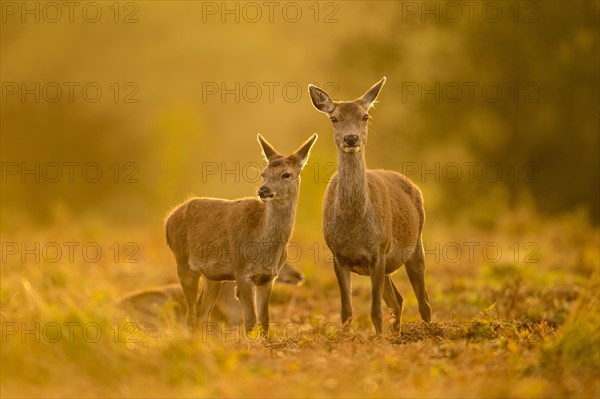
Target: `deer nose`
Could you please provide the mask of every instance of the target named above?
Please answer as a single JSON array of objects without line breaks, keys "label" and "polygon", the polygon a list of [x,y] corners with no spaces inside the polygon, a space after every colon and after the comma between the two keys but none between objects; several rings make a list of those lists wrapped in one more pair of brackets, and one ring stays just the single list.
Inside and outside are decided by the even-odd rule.
[{"label": "deer nose", "polygon": [[348,135],[344,136],[344,142],[349,146],[354,146],[358,140],[358,136],[356,135]]},{"label": "deer nose", "polygon": [[267,195],[269,191],[269,189],[265,186],[261,186],[258,191],[258,195],[259,197],[263,197]]}]

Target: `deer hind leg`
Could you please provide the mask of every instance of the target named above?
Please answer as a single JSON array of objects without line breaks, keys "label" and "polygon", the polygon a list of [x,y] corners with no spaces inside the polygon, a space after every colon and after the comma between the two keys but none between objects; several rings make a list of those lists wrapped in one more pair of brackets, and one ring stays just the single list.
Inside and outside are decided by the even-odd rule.
[{"label": "deer hind leg", "polygon": [[202,290],[197,302],[197,308],[198,320],[201,327],[204,327],[204,323],[209,322],[211,314],[219,295],[222,283],[221,281],[215,281],[204,277],[203,282]]},{"label": "deer hind leg", "polygon": [[371,270],[371,294],[372,298],[371,309],[371,318],[378,336],[382,335],[383,325],[383,320],[382,301],[384,292],[385,280],[385,266],[382,260],[378,259],[375,263],[374,267]]},{"label": "deer hind leg", "polygon": [[398,291],[393,281],[391,276],[386,275],[384,283],[384,289],[383,298],[387,305],[389,307],[394,311],[395,320],[392,326],[392,332],[399,332],[400,330],[401,319],[403,307],[403,299],[401,295]]},{"label": "deer hind leg", "polygon": [[186,316],[187,328],[191,333],[195,333],[197,325],[197,312],[196,308],[197,304],[198,286],[200,276],[200,272],[191,269],[186,261],[181,261],[177,260],[177,272],[184,295],[187,309],[186,312]]},{"label": "deer hind leg", "polygon": [[425,268],[424,255],[421,238],[419,241],[416,249],[412,256],[406,261],[405,265],[408,276],[418,301],[420,314],[423,321],[427,322],[431,321],[431,309],[429,301],[429,296],[425,287]]}]

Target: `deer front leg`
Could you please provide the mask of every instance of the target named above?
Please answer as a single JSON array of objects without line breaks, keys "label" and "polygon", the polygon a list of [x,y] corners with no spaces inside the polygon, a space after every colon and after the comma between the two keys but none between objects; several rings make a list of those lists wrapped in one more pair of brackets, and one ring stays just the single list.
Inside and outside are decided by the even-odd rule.
[{"label": "deer front leg", "polygon": [[259,324],[261,328],[261,335],[268,336],[269,324],[269,302],[272,290],[273,280],[271,280],[266,283],[261,285],[256,285],[256,293],[258,317]]},{"label": "deer front leg", "polygon": [[344,269],[334,257],[334,268],[338,283],[340,291],[341,299],[341,320],[344,327],[349,326],[352,320],[353,311],[352,307],[351,292],[352,292],[350,271],[346,269]]},{"label": "deer front leg", "polygon": [[237,286],[236,291],[237,297],[240,302],[244,319],[245,329],[247,333],[250,333],[256,324],[255,297],[255,285],[250,280],[243,276],[236,279]]},{"label": "deer front leg", "polygon": [[371,311],[371,318],[378,336],[382,334],[383,318],[382,304],[385,278],[385,270],[384,259],[377,259],[371,271],[372,298]]}]

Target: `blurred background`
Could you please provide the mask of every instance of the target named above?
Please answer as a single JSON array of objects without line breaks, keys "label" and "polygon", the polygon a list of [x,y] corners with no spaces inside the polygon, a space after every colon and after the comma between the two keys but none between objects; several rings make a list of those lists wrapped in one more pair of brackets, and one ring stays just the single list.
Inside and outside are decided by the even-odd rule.
[{"label": "blurred background", "polygon": [[590,1],[555,2],[479,3],[468,5],[458,2],[360,2],[278,3],[160,2],[80,3],[72,8],[33,2],[26,9],[20,3],[3,2],[1,143],[2,171],[2,230],[53,222],[58,214],[161,229],[161,220],[168,210],[191,195],[232,198],[253,195],[259,184],[256,171],[263,164],[255,135],[260,132],[282,152],[290,152],[315,131],[321,136],[303,176],[297,231],[319,238],[321,202],[327,179],[335,170],[336,154],[328,118],[313,109],[306,88],[309,83],[320,85],[337,100],[355,99],[384,75],[389,78],[372,113],[367,160],[369,167],[402,170],[423,189],[430,223],[450,223],[460,220],[488,227],[510,209],[530,209],[549,217],[578,210],[592,224],[599,222],[598,3]]},{"label": "blurred background", "polygon": [[[0,311],[2,342],[0,377],[3,396],[109,397],[332,396],[484,397],[597,397],[600,352],[599,287],[599,12],[599,1],[367,1],[229,2],[156,1],[88,2],[0,1],[0,214]],[[262,133],[281,153],[290,153],[315,132],[320,137],[303,172],[296,223],[288,260],[307,277],[302,287],[276,285],[271,300],[272,320],[322,334],[318,326],[339,322],[339,294],[330,256],[321,234],[322,196],[338,162],[329,119],[312,107],[306,87],[312,82],[338,100],[356,99],[384,75],[388,78],[371,113],[366,159],[368,167],[400,170],[423,189],[427,217],[423,235],[434,324],[421,326],[415,297],[403,269],[393,277],[405,300],[403,340],[413,328],[425,328],[413,344],[375,343],[362,338],[344,342],[273,347],[205,344],[182,333],[182,323],[166,323],[159,336],[141,329],[130,333],[131,315],[120,313],[114,303],[127,292],[177,281],[174,259],[165,242],[163,220],[170,210],[191,196],[234,198],[256,195],[263,159],[255,136]],[[353,277],[354,326],[358,335],[371,333],[369,279]],[[47,339],[47,325],[94,324],[104,332],[100,341]],[[445,327],[463,331],[462,338],[442,338]],[[8,326],[22,326],[5,340]],[[160,310],[168,321],[173,308]]]}]

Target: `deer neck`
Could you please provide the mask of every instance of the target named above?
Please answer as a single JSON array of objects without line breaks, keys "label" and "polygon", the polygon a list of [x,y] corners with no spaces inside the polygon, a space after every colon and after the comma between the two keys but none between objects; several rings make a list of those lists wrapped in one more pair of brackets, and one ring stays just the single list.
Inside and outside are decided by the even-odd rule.
[{"label": "deer neck", "polygon": [[291,203],[287,201],[271,201],[266,204],[265,211],[263,237],[264,240],[280,244],[285,244],[290,238],[294,222],[297,202],[297,197]]},{"label": "deer neck", "polygon": [[369,202],[367,187],[366,166],[364,156],[364,147],[359,152],[353,153],[348,153],[338,150],[338,164],[337,204],[338,202],[337,211],[343,213],[353,215],[363,215],[368,208]]}]

